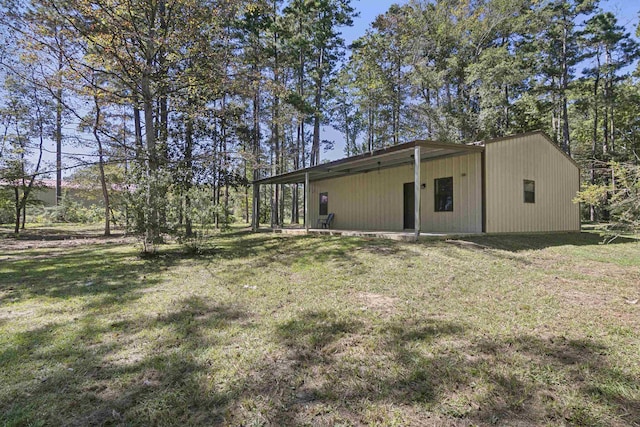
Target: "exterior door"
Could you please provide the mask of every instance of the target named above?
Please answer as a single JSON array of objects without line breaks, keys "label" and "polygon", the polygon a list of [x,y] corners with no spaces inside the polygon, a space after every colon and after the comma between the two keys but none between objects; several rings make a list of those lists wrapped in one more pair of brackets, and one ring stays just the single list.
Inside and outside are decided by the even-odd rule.
[{"label": "exterior door", "polygon": [[404,216],[403,229],[415,229],[415,195],[414,182],[410,182],[408,183],[404,183],[403,188],[404,212]]}]

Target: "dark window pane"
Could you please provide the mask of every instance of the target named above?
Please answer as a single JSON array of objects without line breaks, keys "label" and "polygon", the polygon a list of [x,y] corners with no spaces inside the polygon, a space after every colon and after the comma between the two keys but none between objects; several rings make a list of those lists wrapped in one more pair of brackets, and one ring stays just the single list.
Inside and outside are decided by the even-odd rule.
[{"label": "dark window pane", "polygon": [[328,193],[324,192],[326,193],[320,193],[319,214],[320,215],[328,215]]},{"label": "dark window pane", "polygon": [[434,180],[435,197],[435,211],[438,212],[449,211],[453,211],[453,177],[448,177],[446,178],[440,178]]},{"label": "dark window pane", "polygon": [[524,183],[523,188],[524,186],[524,202],[527,203],[535,203],[535,181],[529,180],[524,180],[523,183]]}]

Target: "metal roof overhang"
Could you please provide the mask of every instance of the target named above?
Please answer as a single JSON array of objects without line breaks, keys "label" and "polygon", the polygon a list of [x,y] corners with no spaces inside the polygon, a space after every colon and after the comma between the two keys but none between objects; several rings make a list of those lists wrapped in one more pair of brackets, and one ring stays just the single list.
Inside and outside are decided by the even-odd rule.
[{"label": "metal roof overhang", "polygon": [[305,183],[305,174],[309,173],[309,181],[315,181],[395,167],[414,163],[414,150],[417,145],[421,148],[420,152],[421,162],[471,153],[484,151],[484,146],[469,145],[418,140],[385,148],[355,156],[291,172],[257,180],[252,183],[257,184],[286,184]]}]

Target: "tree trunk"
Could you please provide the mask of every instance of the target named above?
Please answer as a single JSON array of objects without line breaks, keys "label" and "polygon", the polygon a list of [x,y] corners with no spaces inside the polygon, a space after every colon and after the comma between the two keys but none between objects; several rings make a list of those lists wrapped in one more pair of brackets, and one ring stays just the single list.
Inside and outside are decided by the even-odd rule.
[{"label": "tree trunk", "polygon": [[306,146],[305,131],[305,127],[304,118],[301,124],[301,133],[302,137],[301,142],[301,150],[300,157],[302,169],[306,167]]},{"label": "tree trunk", "polygon": [[101,110],[97,96],[94,96],[94,104],[96,109],[95,114],[95,119],[93,129],[93,134],[98,146],[99,163],[98,164],[99,168],[101,185],[104,204],[104,222],[104,236],[110,236],[110,223],[111,219],[110,214],[110,202],[104,168],[104,152],[102,142],[98,131],[101,119]]},{"label": "tree trunk", "polygon": [[150,87],[149,75],[143,75],[141,83],[142,88],[145,129],[146,150],[148,159],[146,163],[146,206],[145,243],[152,244],[158,241],[160,237],[158,219],[158,164],[155,127],[153,99]]},{"label": "tree trunk", "polygon": [[[260,139],[261,141],[260,132],[260,85],[256,84],[253,100],[253,145],[252,149],[253,159],[253,172],[252,177],[254,182],[260,178],[259,164],[260,166]],[[258,212],[260,204],[259,199],[252,200],[253,206],[253,211],[254,213]],[[251,219],[256,230],[259,228],[259,217]],[[257,74],[257,66],[254,66],[254,73]]]},{"label": "tree trunk", "polygon": [[[145,162],[143,154],[144,149],[142,139],[141,111],[138,107],[138,96],[134,94],[133,101],[134,134],[135,140],[135,155],[136,161],[139,167],[143,166]],[[137,231],[141,231],[144,229],[145,219],[145,211],[138,206],[137,205],[135,211],[137,226]]]},{"label": "tree trunk", "polygon": [[192,186],[193,166],[192,152],[193,150],[193,124],[190,116],[186,119],[185,134],[185,163],[186,173],[184,186],[185,194],[185,209],[184,213],[185,231],[186,237],[191,237],[193,234],[191,212],[191,204],[190,191]]},{"label": "tree trunk", "polygon": [[[218,212],[219,202],[219,183],[220,179],[219,172],[220,167],[219,136],[217,117],[214,117],[213,121],[212,138],[212,143],[211,145],[213,150],[212,155],[212,173],[213,181],[211,190],[212,192],[212,201],[214,206],[216,207],[214,215],[214,226],[217,230],[219,226],[219,216]],[[217,101],[214,101],[214,108],[217,108]]]},{"label": "tree trunk", "polygon": [[[280,81],[278,46],[278,33],[274,32],[273,40],[274,44],[274,64],[273,68],[275,88],[273,105],[272,126],[272,142],[274,149],[273,158],[274,172],[276,176],[280,173],[280,127],[279,129],[280,115],[279,107],[280,99],[278,93],[279,89],[278,85]],[[280,190],[280,185],[275,183],[275,195],[272,199],[272,222],[275,226],[280,224],[279,208]],[[277,13],[276,4],[274,0],[274,17]]]},{"label": "tree trunk", "polygon": [[427,89],[427,95],[428,103],[427,105],[429,114],[427,118],[427,126],[429,134],[429,139],[435,139],[434,122],[434,109],[432,105],[432,100],[431,89]]},{"label": "tree trunk", "polygon": [[[162,93],[159,100],[158,130],[159,140],[159,167],[165,168],[169,161],[168,146],[168,100],[165,92],[167,88],[162,88]],[[167,226],[167,219],[166,204],[161,202],[158,206],[158,225],[159,229],[165,230]]]},{"label": "tree trunk", "polygon": [[55,132],[56,148],[56,206],[60,206],[62,201],[62,104],[61,100],[62,94],[62,89],[58,89],[56,95],[57,99],[56,112],[56,128]]},{"label": "tree trunk", "polygon": [[[250,223],[249,204],[249,187],[248,185],[243,189],[245,190],[244,195],[244,208],[245,206],[244,214],[244,218],[246,223]],[[249,175],[247,169],[246,164],[246,160],[245,163],[245,176]]]},{"label": "tree trunk", "polygon": [[226,95],[223,95],[222,138],[222,153],[224,177],[224,196],[223,203],[224,225],[227,228],[229,224],[229,175],[230,169],[228,151],[227,131],[226,114]]},{"label": "tree trunk", "polygon": [[61,72],[63,68],[64,54],[62,48],[64,41],[60,35],[58,50],[58,82],[59,86],[56,91],[56,126],[55,130],[56,152],[56,206],[60,206],[62,199],[62,116],[63,108],[62,97],[63,93],[62,88],[62,77]]},{"label": "tree trunk", "polygon": [[[297,183],[292,186],[291,197],[292,205],[291,218],[291,222],[295,224],[299,224],[298,201],[298,185]],[[298,123],[297,128],[297,132],[295,145],[292,149],[293,153],[293,169],[297,171],[300,167],[300,145],[301,141],[300,136],[300,123]],[[299,120],[302,119],[299,114]]]},{"label": "tree trunk", "polygon": [[[221,117],[220,129],[217,148],[218,154],[216,158],[217,160],[217,185],[215,191],[215,203],[219,208],[221,204],[222,191],[224,179],[223,161],[224,157],[223,146],[223,120]],[[220,228],[221,220],[221,216],[218,209],[218,213],[216,216],[216,228]]]},{"label": "tree trunk", "polygon": [[[600,76],[598,71],[595,77],[593,91],[594,101],[594,117],[592,139],[592,159],[590,175],[590,183],[595,186],[596,179],[596,175],[595,171],[596,165],[597,148],[598,130],[598,88],[599,84]],[[595,205],[590,205],[590,221],[595,221],[596,219]],[[598,59],[598,70],[600,65],[599,62],[599,57],[600,56],[596,55]]]},{"label": "tree trunk", "polygon": [[319,55],[317,61],[316,60],[318,76],[316,80],[316,84],[314,102],[314,125],[311,158],[310,166],[318,165],[320,161],[320,131],[321,109],[322,96],[323,76],[322,68],[324,65],[324,54],[323,49],[320,49]]},{"label": "tree trunk", "polygon": [[[304,167],[304,153],[305,149],[304,126],[305,115],[304,111],[298,111],[298,117],[296,139],[296,143],[294,155],[294,170],[300,169],[301,165]],[[303,101],[305,96],[304,83],[305,61],[305,50],[301,44],[298,54],[298,94]],[[299,197],[298,184],[296,184],[292,190],[292,223],[299,224]],[[303,15],[300,13],[298,21],[298,34],[303,36]]]},{"label": "tree trunk", "polygon": [[606,66],[607,72],[605,76],[605,113],[603,127],[605,138],[604,138],[606,150],[605,154],[612,152],[614,149],[613,139],[614,141],[614,118],[613,91],[615,75],[613,70],[611,53],[607,47],[606,52]]},{"label": "tree trunk", "polygon": [[15,199],[14,197],[15,207],[15,221],[14,234],[18,235],[19,233],[20,227],[21,213],[20,202],[19,189],[17,185],[15,188],[14,186],[14,193]]},{"label": "tree trunk", "polygon": [[569,155],[571,151],[570,144],[570,137],[568,109],[567,105],[568,103],[567,98],[569,74],[568,73],[569,66],[568,65],[567,41],[568,35],[568,27],[567,16],[563,13],[563,25],[562,48],[562,71],[561,92],[562,114],[562,148],[565,153]]},{"label": "tree trunk", "polygon": [[[25,157],[25,151],[23,150],[20,155],[21,159],[22,189],[23,191],[22,198],[20,198],[18,185],[14,188],[16,221],[14,232],[18,235],[21,225],[23,230],[25,229],[27,201],[36,178],[40,170],[43,155],[44,139],[44,129],[43,118],[36,90],[33,92],[36,109],[35,119],[38,124],[38,129],[39,149],[38,158],[34,170],[29,179],[28,184],[26,180]],[[18,128],[16,128],[18,142],[22,139]],[[21,212],[23,217],[22,224],[20,224],[20,216]]]},{"label": "tree trunk", "polygon": [[395,145],[399,144],[400,140],[399,136],[400,126],[400,120],[401,102],[402,98],[401,93],[402,78],[401,71],[402,64],[401,60],[397,60],[395,66],[396,64],[396,75],[394,103],[393,108],[394,108],[393,115],[393,144]]}]

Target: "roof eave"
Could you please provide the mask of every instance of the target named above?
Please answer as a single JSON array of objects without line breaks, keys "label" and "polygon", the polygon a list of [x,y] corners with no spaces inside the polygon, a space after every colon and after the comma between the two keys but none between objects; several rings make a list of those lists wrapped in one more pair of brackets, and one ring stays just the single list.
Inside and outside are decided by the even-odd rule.
[{"label": "roof eave", "polygon": [[[467,145],[432,141],[417,140],[406,143],[397,145],[326,163],[319,165],[298,170],[253,181],[252,184],[267,184],[298,183],[303,182],[306,174],[311,174],[319,172],[326,172],[327,176],[321,178],[315,177],[311,180],[328,179],[334,177],[347,175],[357,173],[365,173],[371,170],[400,166],[404,163],[396,161],[386,164],[382,164],[380,160],[375,164],[367,164],[374,159],[382,159],[393,155],[403,151],[409,152],[417,146],[428,148],[444,150],[451,151],[440,156],[428,157],[423,158],[422,161],[426,161],[473,152],[483,152],[484,146]],[[354,165],[355,172],[344,168],[349,165]],[[343,170],[334,170],[339,167]],[[410,154],[411,159],[414,154]],[[334,174],[331,174],[333,168]]]}]

